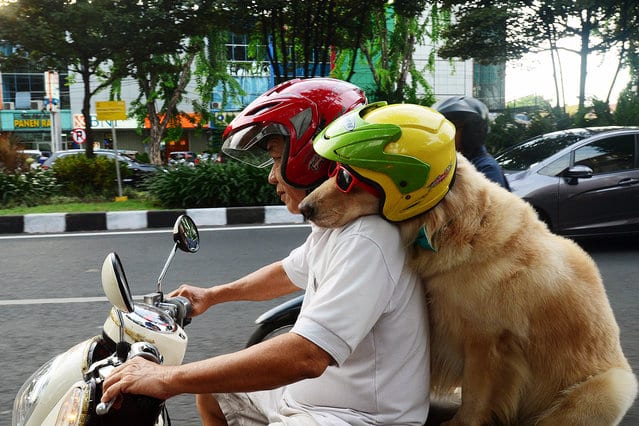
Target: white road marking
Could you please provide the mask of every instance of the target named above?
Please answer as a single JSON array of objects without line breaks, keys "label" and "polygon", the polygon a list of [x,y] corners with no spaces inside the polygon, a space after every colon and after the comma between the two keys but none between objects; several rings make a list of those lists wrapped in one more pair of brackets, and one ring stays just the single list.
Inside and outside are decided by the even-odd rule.
[{"label": "white road marking", "polygon": [[[108,235],[131,235],[140,234],[163,233],[172,233],[171,229],[164,228],[162,229],[153,229],[122,231],[103,231],[89,232],[45,234],[29,234],[25,235],[21,234],[0,235],[0,240],[32,239],[45,238],[85,237],[101,236]],[[264,225],[242,226],[236,226],[214,227],[208,228],[206,227],[198,228],[199,232],[216,232],[242,230],[282,228],[291,228],[310,227],[310,224],[305,223],[301,224],[276,224]]]},{"label": "white road marking", "polygon": [[[65,298],[51,298],[29,299],[7,300],[0,300],[0,306],[23,305],[53,304],[83,303],[108,302],[108,299],[103,296],[101,297],[87,297]],[[134,300],[143,300],[143,296],[133,296]]]}]

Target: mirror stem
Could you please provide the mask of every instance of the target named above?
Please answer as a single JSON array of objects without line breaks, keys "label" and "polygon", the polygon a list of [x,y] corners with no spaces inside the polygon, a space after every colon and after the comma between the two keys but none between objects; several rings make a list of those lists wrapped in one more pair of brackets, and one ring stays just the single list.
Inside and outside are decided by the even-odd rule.
[{"label": "mirror stem", "polygon": [[117,313],[119,322],[120,323],[119,332],[119,342],[125,341],[124,340],[124,318],[122,313],[119,309],[115,309]]},{"label": "mirror stem", "polygon": [[176,243],[173,248],[161,272],[157,282],[157,292],[160,293],[162,292],[162,282],[165,276],[169,266],[178,248],[178,244]]}]

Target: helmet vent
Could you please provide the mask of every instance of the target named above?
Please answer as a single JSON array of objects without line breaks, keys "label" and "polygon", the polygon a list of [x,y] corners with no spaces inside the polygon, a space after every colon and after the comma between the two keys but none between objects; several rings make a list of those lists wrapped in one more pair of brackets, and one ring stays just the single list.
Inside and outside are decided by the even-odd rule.
[{"label": "helmet vent", "polygon": [[262,113],[265,111],[273,108],[280,104],[282,102],[273,102],[275,103],[271,103],[260,105],[259,107],[247,112],[246,115],[257,115]]}]

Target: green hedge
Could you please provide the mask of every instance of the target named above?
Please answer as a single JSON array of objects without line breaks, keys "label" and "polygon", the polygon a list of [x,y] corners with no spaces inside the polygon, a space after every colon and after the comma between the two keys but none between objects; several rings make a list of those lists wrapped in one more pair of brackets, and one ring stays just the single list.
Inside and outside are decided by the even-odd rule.
[{"label": "green hedge", "polygon": [[247,206],[274,205],[281,204],[274,187],[268,183],[267,179],[270,168],[261,169],[233,161],[223,163],[204,163],[194,167],[183,166],[157,173],[148,179],[145,186],[152,198],[156,199],[163,208],[201,208]]},{"label": "green hedge", "polygon": [[[276,205],[281,204],[274,187],[267,182],[269,168],[260,169],[237,162],[206,163],[193,167],[183,166],[158,172],[145,181],[144,185],[139,189],[147,193],[149,198],[160,207],[169,209]],[[0,174],[0,206],[5,207],[42,205],[49,203],[52,197],[68,198],[92,201],[111,198],[117,194],[117,187],[114,161],[103,157],[97,157],[90,160],[83,155],[62,158],[57,160],[52,170],[44,171],[40,170],[14,174]],[[129,170],[122,164],[122,177],[128,176]]]},{"label": "green hedge", "polygon": [[[116,195],[118,191],[117,182],[117,177],[114,160],[101,156],[96,156],[90,159],[83,155],[70,155],[64,157],[58,158],[55,162],[52,169],[57,181],[62,187],[65,195],[74,197],[83,198],[95,196],[104,197],[112,197]],[[132,173],[124,163],[120,163],[121,178],[124,179]]]},{"label": "green hedge", "polygon": [[37,170],[22,173],[8,174],[0,173],[0,205],[4,207],[23,206],[34,206],[40,204],[49,197],[60,194],[61,187],[57,182],[52,173]]}]

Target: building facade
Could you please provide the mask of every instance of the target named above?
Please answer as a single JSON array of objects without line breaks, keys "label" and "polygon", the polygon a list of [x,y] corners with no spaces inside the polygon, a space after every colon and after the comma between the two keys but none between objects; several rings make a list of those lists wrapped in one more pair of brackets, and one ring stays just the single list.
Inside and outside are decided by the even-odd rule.
[{"label": "building facade", "polygon": [[[22,72],[10,73],[0,73],[0,133],[10,133],[26,149],[38,149],[42,151],[51,151],[53,147],[51,142],[58,127],[62,130],[61,148],[72,148],[72,143],[67,137],[72,129],[72,115],[70,103],[70,87],[66,84],[67,74],[63,73],[55,73],[55,85],[47,80],[52,77],[43,72],[37,73]],[[54,94],[49,89],[57,84],[57,90]]]}]

